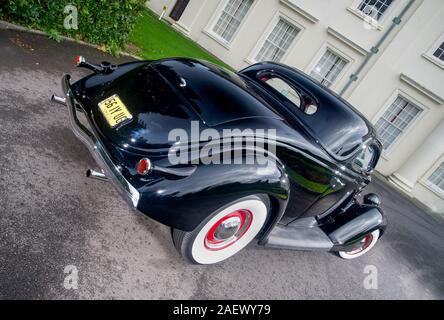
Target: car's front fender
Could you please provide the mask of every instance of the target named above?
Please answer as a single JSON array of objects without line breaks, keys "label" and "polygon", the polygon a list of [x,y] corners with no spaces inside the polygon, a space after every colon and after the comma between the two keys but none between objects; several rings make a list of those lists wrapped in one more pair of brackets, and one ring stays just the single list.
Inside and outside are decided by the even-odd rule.
[{"label": "car's front fender", "polygon": [[346,211],[340,214],[333,219],[332,222],[326,224],[321,227],[334,244],[332,251],[340,251],[345,250],[359,241],[368,234],[376,230],[380,230],[380,236],[382,236],[386,229],[387,225],[387,220],[382,210],[379,206],[371,205],[363,205],[355,204]]}]

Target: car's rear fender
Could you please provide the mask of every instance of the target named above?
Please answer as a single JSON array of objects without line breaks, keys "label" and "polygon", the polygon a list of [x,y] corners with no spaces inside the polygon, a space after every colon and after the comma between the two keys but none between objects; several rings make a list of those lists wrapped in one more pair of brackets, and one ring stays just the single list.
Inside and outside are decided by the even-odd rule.
[{"label": "car's rear fender", "polygon": [[160,177],[139,188],[140,198],[137,209],[151,218],[170,227],[188,232],[194,230],[201,222],[218,209],[229,203],[250,195],[267,195],[270,199],[270,212],[267,225],[275,223],[283,214],[289,195],[290,185],[284,170],[280,164],[275,165],[272,169],[248,164],[234,165],[210,164],[212,165],[199,165],[191,176],[182,179],[170,180]]}]

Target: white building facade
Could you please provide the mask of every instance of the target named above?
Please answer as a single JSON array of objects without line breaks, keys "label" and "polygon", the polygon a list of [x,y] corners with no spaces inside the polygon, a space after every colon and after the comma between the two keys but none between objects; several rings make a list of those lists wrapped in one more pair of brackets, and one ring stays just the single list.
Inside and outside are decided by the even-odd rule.
[{"label": "white building facade", "polygon": [[384,152],[377,170],[403,191],[419,200],[437,212],[444,214],[444,0],[176,0],[150,0],[149,7],[160,15],[165,8],[165,17],[173,26],[232,67],[240,69],[259,61],[274,61],[283,63],[303,71],[344,97],[367,117],[376,126],[384,145]]}]

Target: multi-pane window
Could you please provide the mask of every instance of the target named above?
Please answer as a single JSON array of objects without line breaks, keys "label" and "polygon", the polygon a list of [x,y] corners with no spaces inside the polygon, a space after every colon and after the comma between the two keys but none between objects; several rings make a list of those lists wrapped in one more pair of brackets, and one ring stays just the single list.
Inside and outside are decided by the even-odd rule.
[{"label": "multi-pane window", "polygon": [[285,54],[297,35],[299,30],[286,21],[281,18],[266,40],[263,46],[254,60],[259,61],[272,61],[279,62]]},{"label": "multi-pane window", "polygon": [[395,141],[398,137],[402,135],[412,122],[418,117],[422,110],[409,102],[403,98],[399,96],[395,101],[378,121],[375,126],[383,144],[384,149],[388,149]]},{"label": "multi-pane window", "polygon": [[329,88],[331,86],[340,74],[346,65],[347,61],[341,57],[331,51],[328,48],[319,61],[313,69],[310,74],[313,78],[317,80]]},{"label": "multi-pane window", "polygon": [[428,180],[430,183],[438,188],[443,192],[444,192],[444,161],[435,171]]},{"label": "multi-pane window", "polygon": [[375,20],[379,20],[384,14],[389,7],[393,2],[395,0],[364,0],[359,4],[358,9],[359,10],[365,14],[375,19]]},{"label": "multi-pane window", "polygon": [[442,61],[444,61],[444,42],[442,42],[440,46],[436,50],[433,54],[433,55]]},{"label": "multi-pane window", "polygon": [[229,0],[227,3],[213,29],[215,33],[228,42],[230,42],[253,3],[254,0]]}]

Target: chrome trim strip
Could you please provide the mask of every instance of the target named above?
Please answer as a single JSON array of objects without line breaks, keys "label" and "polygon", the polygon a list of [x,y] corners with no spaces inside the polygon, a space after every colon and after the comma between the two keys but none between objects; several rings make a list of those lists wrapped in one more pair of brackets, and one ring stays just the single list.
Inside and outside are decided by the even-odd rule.
[{"label": "chrome trim strip", "polygon": [[[77,116],[76,102],[70,84],[70,75],[64,75],[62,79],[62,88],[65,95],[70,117],[70,122],[72,130],[79,140],[81,140],[87,147],[100,167],[104,170],[106,175],[114,185],[118,191],[133,209],[137,209],[140,198],[140,194],[125,178],[121,173],[118,166],[115,165],[107,151],[98,138],[87,128],[80,122]],[[88,122],[91,127],[93,126],[88,118]]]}]

